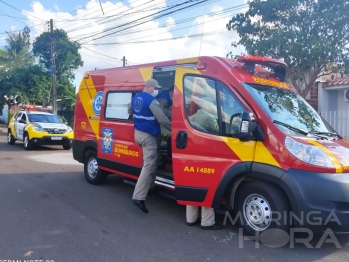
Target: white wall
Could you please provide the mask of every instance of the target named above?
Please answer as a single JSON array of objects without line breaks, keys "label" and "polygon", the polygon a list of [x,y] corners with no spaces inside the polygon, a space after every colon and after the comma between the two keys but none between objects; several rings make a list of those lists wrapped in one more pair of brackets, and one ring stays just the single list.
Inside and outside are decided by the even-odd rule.
[{"label": "white wall", "polygon": [[339,111],[349,111],[349,102],[345,101],[344,100],[344,90],[342,89],[343,90],[338,90],[338,94],[337,99],[338,103],[338,107],[337,107]]},{"label": "white wall", "polygon": [[2,110],[2,115],[0,116],[0,120],[3,122],[7,123],[8,121],[8,105],[4,105],[4,108]]},{"label": "white wall", "polygon": [[323,82],[319,82],[318,85],[318,111],[320,112],[324,111],[328,111],[329,109],[329,101],[328,97],[329,95],[327,90],[323,88],[323,87],[325,83]]}]

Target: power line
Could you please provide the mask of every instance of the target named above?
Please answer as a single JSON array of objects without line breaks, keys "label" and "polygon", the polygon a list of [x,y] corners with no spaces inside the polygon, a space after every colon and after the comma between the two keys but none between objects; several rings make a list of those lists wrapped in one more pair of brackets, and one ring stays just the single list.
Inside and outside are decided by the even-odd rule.
[{"label": "power line", "polygon": [[[71,32],[86,28],[90,26],[91,25],[93,25],[93,23],[89,23],[89,24],[78,27],[73,29],[67,32]],[[144,3],[140,5],[133,8],[132,9],[134,9],[139,8],[139,7],[147,4],[156,0],[151,0],[149,1]],[[128,11],[131,10],[131,9],[127,9],[129,10],[125,10],[117,14],[123,14]],[[97,23],[101,22],[105,20],[107,20],[107,18],[103,19],[99,20],[101,21],[97,21]],[[100,24],[104,24],[112,21],[109,21],[111,20],[107,21],[106,21]],[[137,1],[133,1],[136,2],[141,0],[135,0]]]},{"label": "power line", "polygon": [[[96,6],[88,10],[86,8],[86,12],[82,13],[84,14],[78,14],[74,16],[76,17],[80,17],[78,16],[83,15],[85,17],[89,15],[90,14],[94,14],[95,12],[91,10],[98,8],[98,6]],[[132,2],[129,2],[130,4],[141,0],[136,0]],[[79,10],[81,9],[75,9],[75,10],[71,12],[70,13],[70,14],[74,12],[75,11]],[[68,22],[61,24],[61,26],[67,24]],[[107,11],[106,14],[109,11],[109,14],[111,10],[106,9],[108,10]],[[126,0],[122,0],[120,3],[124,2]],[[66,27],[70,27],[73,25],[69,25]],[[116,10],[117,6],[115,9],[112,10]],[[105,19],[104,17],[102,20]],[[91,11],[93,12],[90,12]]]},{"label": "power line", "polygon": [[29,16],[31,16],[42,21],[43,21],[43,19],[36,17],[23,11],[22,11],[19,9],[1,0],[0,1],[1,2],[6,5],[9,6],[14,9]]},{"label": "power line", "polygon": [[[36,27],[40,25],[43,25],[45,23],[40,23],[42,24],[37,24],[33,26],[28,26],[28,28],[32,28]],[[16,30],[14,31],[10,31],[13,32],[22,32],[22,30]],[[0,33],[1,34],[7,34],[7,32],[2,32],[4,33]]]},{"label": "power line", "polygon": [[[114,59],[110,59],[101,57],[94,56],[84,53],[80,51],[79,52],[79,53],[89,57],[97,58],[101,60],[111,61],[115,62],[120,63],[120,61],[115,61]],[[106,63],[113,66],[115,66],[115,64]]]},{"label": "power line", "polygon": [[[171,7],[175,5],[169,6],[165,5],[165,6],[150,8],[151,9],[146,9],[147,7],[143,9],[129,13],[124,14],[126,13],[124,12],[130,11],[139,7],[145,4],[146,4],[150,3],[148,2],[127,10],[125,10],[123,11],[114,15],[108,16],[103,18],[99,21],[95,21],[100,24],[105,24],[116,21],[116,20],[120,19],[121,16],[122,20],[124,18],[127,16],[138,13],[149,12],[149,11],[162,9],[165,7]],[[93,24],[89,23],[91,24],[81,26],[67,31],[69,33],[85,28]],[[88,18],[88,20],[94,19],[96,18]],[[179,0],[175,0],[177,1],[172,1],[175,2],[179,2]],[[109,18],[115,18],[110,20]],[[152,5],[155,6],[155,5],[156,4]],[[135,1],[136,2],[139,0]]]},{"label": "power line", "polygon": [[[29,20],[28,18],[23,18],[19,17],[11,16],[1,11],[3,14],[3,15],[0,14],[0,16],[2,16],[8,17],[16,19]],[[43,21],[41,20],[31,20],[34,21]]]},{"label": "power line", "polygon": [[86,47],[82,46],[84,48],[94,53],[107,57],[117,60],[121,60],[121,59],[113,57],[99,53],[90,49]]},{"label": "power line", "polygon": [[[199,37],[203,34],[199,33],[198,34],[188,35],[172,38],[157,39],[151,40],[140,41],[128,42],[118,42],[108,43],[94,44],[90,44],[90,46],[107,45],[116,45],[135,44],[141,44],[153,42],[169,41],[174,40],[186,38]],[[211,31],[204,34],[202,35],[209,36],[207,35],[226,34],[232,33],[232,32],[225,29],[224,30],[216,31],[218,30]],[[87,48],[83,46],[81,46],[84,48]],[[89,44],[85,44],[83,45],[87,45]]]},{"label": "power line", "polygon": [[25,23],[21,21],[14,17],[8,15],[2,11],[0,11],[1,13],[6,14],[1,16],[5,16],[10,17],[19,22],[26,25]]},{"label": "power line", "polygon": [[[139,32],[143,32],[155,29],[166,27],[168,26],[168,23],[163,23],[158,26],[154,27],[154,26],[149,27],[135,30],[131,30],[124,33],[118,34],[115,35],[120,36],[131,34],[133,34]],[[226,13],[243,8],[244,5],[237,5],[239,6],[235,6],[224,9],[223,10],[219,12],[219,14],[223,14]],[[202,24],[203,23],[200,23],[196,24],[179,28],[178,28],[161,33],[154,34],[156,35],[163,34],[176,31],[182,30],[188,28],[197,26]],[[190,18],[185,18],[181,20],[175,21],[175,25],[177,26],[177,25],[185,23],[196,20],[198,18],[196,17],[188,17]],[[207,22],[205,23],[209,23],[222,19],[223,19],[231,16],[235,14],[230,14],[225,16],[217,18]],[[146,36],[134,38],[129,40],[132,40],[154,36],[155,35],[149,35],[151,36]],[[218,12],[209,12],[211,13],[206,13],[207,17],[213,14],[215,14]],[[96,45],[94,44],[83,44],[86,45]]]},{"label": "power line", "polygon": [[[126,25],[133,24],[133,25],[115,32],[110,33],[103,36],[100,36],[87,41],[83,43],[82,44],[108,36],[128,29],[137,26],[148,22],[174,13],[180,10],[194,6],[204,2],[206,2],[209,0],[189,0],[179,5],[182,5],[191,2],[198,2],[188,6],[182,7],[180,9],[171,11],[164,14],[160,14],[159,13],[166,11],[173,8],[174,7],[169,8],[153,14],[149,15],[146,16],[136,20],[129,22],[123,24],[107,30],[104,30],[103,32],[95,34],[96,35],[118,28],[122,27]],[[135,24],[137,22],[144,19],[148,17],[148,20]],[[159,14],[156,18],[152,18],[153,15],[157,15],[158,14]],[[78,41],[88,38],[88,37],[84,37],[84,38],[77,40]],[[95,35],[93,35],[89,37],[92,37]],[[150,16],[151,18],[149,21]]]}]

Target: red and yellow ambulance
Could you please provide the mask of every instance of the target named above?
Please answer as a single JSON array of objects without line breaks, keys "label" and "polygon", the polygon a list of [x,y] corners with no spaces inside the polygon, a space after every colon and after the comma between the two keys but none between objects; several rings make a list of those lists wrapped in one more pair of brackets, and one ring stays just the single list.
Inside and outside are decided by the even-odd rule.
[{"label": "red and yellow ambulance", "polygon": [[[172,128],[171,132],[162,131],[162,162],[159,166],[156,178],[156,185],[173,193],[178,204],[211,207],[218,209],[224,208],[242,216],[237,220],[249,233],[262,232],[270,228],[287,229],[291,226],[306,227],[316,224],[319,230],[331,229],[335,232],[349,232],[349,142],[345,140],[323,120],[321,116],[291,87],[285,81],[287,65],[281,60],[255,56],[242,56],[235,60],[219,57],[200,57],[86,72],[81,82],[76,103],[74,127],[73,158],[84,164],[85,177],[92,185],[104,182],[108,174],[113,173],[123,176],[129,181],[137,181],[142,165],[142,151],[134,141],[133,117],[127,113],[127,106],[135,94],[142,91],[146,80],[152,77],[163,87],[161,93],[174,86],[173,104],[171,110]],[[319,219],[323,222],[320,226]]]}]

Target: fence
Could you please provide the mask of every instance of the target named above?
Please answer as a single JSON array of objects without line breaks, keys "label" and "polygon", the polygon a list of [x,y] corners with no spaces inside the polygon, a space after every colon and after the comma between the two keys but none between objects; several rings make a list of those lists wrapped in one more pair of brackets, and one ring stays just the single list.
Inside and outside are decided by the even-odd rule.
[{"label": "fence", "polygon": [[337,131],[341,136],[347,140],[349,140],[349,111],[323,111],[325,112],[320,112],[320,115]]}]

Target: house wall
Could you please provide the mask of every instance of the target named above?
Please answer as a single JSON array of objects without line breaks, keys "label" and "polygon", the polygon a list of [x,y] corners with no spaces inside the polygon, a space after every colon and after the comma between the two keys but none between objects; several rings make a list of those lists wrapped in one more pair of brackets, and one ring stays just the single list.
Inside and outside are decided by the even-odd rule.
[{"label": "house wall", "polygon": [[328,101],[329,105],[328,110],[331,111],[337,111],[338,109],[338,97],[339,93],[338,90],[329,90],[328,93]]},{"label": "house wall", "polygon": [[8,121],[8,105],[4,105],[3,110],[2,108],[2,113],[0,117],[0,120],[3,122],[7,123]]},{"label": "house wall", "polygon": [[328,100],[328,91],[323,88],[323,87],[325,83],[323,82],[319,82],[318,85],[318,112],[326,111],[330,110],[328,108],[329,105]]},{"label": "house wall", "polygon": [[349,109],[349,102],[345,101],[344,100],[344,90],[338,90],[338,94],[337,98],[338,104],[338,109],[336,110],[343,111],[348,111]]},{"label": "house wall", "polygon": [[319,83],[318,90],[318,112],[335,111],[339,110],[338,109],[338,100],[339,92],[337,92],[341,90],[327,90],[324,88],[323,87],[324,83]]}]

